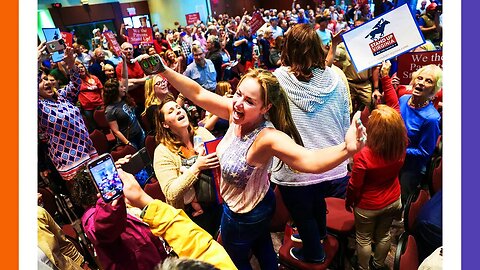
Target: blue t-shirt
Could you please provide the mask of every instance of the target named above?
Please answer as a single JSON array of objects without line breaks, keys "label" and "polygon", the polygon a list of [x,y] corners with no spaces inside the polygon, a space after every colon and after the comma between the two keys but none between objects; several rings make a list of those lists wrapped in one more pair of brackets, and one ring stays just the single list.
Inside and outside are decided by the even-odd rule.
[{"label": "blue t-shirt", "polygon": [[332,33],[329,29],[325,29],[325,31],[320,31],[322,30],[318,29],[316,31],[319,37],[323,44],[323,45],[328,46],[330,45],[332,39],[331,36]]},{"label": "blue t-shirt", "polygon": [[435,149],[437,140],[440,133],[440,115],[431,102],[430,104],[422,108],[417,109],[411,108],[408,104],[411,95],[404,95],[399,99],[400,111],[407,129],[407,133],[409,141],[406,152],[406,157],[404,165],[404,169],[426,173],[426,167]]}]

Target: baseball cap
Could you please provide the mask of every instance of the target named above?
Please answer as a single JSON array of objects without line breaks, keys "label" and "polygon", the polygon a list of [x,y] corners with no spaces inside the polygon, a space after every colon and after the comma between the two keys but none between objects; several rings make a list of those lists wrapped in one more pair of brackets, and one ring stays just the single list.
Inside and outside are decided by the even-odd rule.
[{"label": "baseball cap", "polygon": [[431,4],[427,6],[426,10],[429,11],[435,10],[437,6],[437,4],[435,3],[431,3]]}]

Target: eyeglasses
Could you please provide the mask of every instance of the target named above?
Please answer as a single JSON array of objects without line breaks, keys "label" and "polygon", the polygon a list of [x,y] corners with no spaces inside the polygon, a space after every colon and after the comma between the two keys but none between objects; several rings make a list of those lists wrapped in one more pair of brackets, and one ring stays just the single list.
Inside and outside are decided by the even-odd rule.
[{"label": "eyeglasses", "polygon": [[158,81],[153,85],[155,86],[159,86],[163,88],[166,87],[168,82],[165,80],[160,80],[162,81]]}]

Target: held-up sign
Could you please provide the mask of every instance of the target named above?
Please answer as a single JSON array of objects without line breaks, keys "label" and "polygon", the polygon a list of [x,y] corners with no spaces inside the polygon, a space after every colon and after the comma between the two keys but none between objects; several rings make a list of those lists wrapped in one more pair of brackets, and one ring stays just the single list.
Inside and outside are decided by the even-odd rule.
[{"label": "held-up sign", "polygon": [[66,32],[61,32],[62,39],[64,40],[66,45],[69,47],[73,47],[73,37],[72,33]]},{"label": "held-up sign", "polygon": [[265,23],[264,19],[263,18],[259,12],[258,12],[254,14],[249,22],[249,24],[251,28],[251,33],[253,34],[257,32]]},{"label": "held-up sign", "polygon": [[343,34],[342,37],[348,52],[357,72],[364,70],[412,49],[424,43],[425,41],[409,9],[407,3],[394,9]]},{"label": "held-up sign", "polygon": [[397,76],[399,77],[401,85],[407,85],[410,83],[412,74],[414,72],[420,68],[427,65],[432,64],[436,65],[442,68],[443,58],[442,51],[430,51],[428,52],[412,52],[404,54],[398,57],[398,65]]},{"label": "held-up sign", "polygon": [[129,42],[134,45],[143,44],[153,44],[153,36],[152,29],[148,27],[142,27],[140,28],[132,28],[128,29],[128,32]]},{"label": "held-up sign", "polygon": [[107,41],[112,47],[114,51],[117,56],[120,56],[122,52],[121,48],[116,39],[114,35],[111,31],[107,31],[103,33],[104,37],[108,40]]},{"label": "held-up sign", "polygon": [[193,13],[187,14],[185,15],[186,19],[186,24],[189,25],[195,24],[199,19],[200,21],[200,17],[199,12],[195,12],[197,13]]}]

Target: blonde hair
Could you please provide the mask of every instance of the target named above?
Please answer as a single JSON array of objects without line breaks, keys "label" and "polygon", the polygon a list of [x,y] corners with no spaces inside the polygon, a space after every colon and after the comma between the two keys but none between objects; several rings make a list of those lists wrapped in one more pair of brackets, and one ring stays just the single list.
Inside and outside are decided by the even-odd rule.
[{"label": "blonde hair", "polygon": [[404,157],[408,143],[407,131],[402,117],[399,112],[389,106],[380,104],[371,113],[366,129],[368,136],[367,146],[371,149],[373,153],[382,158],[391,161],[401,159]]},{"label": "blonde hair", "polygon": [[443,72],[442,69],[438,66],[433,64],[429,64],[431,65],[424,66],[412,73],[412,79],[410,83],[411,86],[413,86],[417,77],[422,73],[425,72],[432,72],[434,77],[435,83],[435,87],[433,92],[432,95],[433,97],[442,87]]},{"label": "blonde hair", "polygon": [[217,83],[216,92],[217,94],[221,96],[230,96],[233,94],[230,82],[226,81],[220,81]]},{"label": "blonde hair", "polygon": [[[160,105],[161,101],[155,94],[154,88],[155,82],[157,78],[163,78],[161,79],[166,80],[166,78],[165,78],[159,74],[157,74],[145,81],[144,90],[145,88],[145,109],[142,113],[142,115],[144,115],[149,107],[153,105]],[[168,93],[167,96],[173,96],[172,94]]]}]

